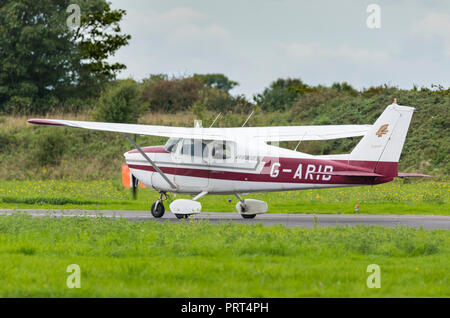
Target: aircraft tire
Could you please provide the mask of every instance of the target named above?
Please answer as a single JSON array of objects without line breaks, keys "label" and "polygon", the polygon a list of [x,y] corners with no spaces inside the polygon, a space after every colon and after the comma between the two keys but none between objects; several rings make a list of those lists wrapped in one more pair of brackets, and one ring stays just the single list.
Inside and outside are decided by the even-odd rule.
[{"label": "aircraft tire", "polygon": [[[251,219],[255,218],[256,214],[241,214],[241,216],[245,219]],[[241,213],[242,213],[246,212],[246,208],[243,207],[241,203],[240,205],[240,209]]]},{"label": "aircraft tire", "polygon": [[164,215],[165,211],[165,210],[164,206],[162,202],[158,202],[160,203],[158,205],[156,201],[155,203],[152,204],[151,209],[151,214],[156,218],[160,218]]},{"label": "aircraft tire", "polygon": [[187,219],[189,216],[190,215],[184,214],[175,214],[175,216],[179,219]]}]

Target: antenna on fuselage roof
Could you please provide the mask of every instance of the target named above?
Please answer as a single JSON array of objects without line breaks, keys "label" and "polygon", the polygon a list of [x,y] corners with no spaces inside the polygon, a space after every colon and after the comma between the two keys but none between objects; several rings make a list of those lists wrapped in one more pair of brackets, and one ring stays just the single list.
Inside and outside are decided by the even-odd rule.
[{"label": "antenna on fuselage roof", "polygon": [[242,127],[244,127],[252,115],[253,115],[254,111],[254,109],[247,118],[245,122],[243,123]]},{"label": "antenna on fuselage roof", "polygon": [[210,128],[211,128],[219,117],[220,117],[221,113],[220,111],[219,113],[209,127]]}]

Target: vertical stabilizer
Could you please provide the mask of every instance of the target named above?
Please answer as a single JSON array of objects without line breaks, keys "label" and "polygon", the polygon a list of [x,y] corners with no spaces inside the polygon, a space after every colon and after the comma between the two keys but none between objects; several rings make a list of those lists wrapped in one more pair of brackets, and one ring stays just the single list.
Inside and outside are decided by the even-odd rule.
[{"label": "vertical stabilizer", "polygon": [[[371,168],[375,171],[384,163],[398,163],[406,137],[414,109],[413,107],[401,106],[395,103],[388,106],[374,124],[372,128],[361,140],[353,150],[349,156],[350,164],[364,165]],[[394,172],[396,176],[397,171]]]}]

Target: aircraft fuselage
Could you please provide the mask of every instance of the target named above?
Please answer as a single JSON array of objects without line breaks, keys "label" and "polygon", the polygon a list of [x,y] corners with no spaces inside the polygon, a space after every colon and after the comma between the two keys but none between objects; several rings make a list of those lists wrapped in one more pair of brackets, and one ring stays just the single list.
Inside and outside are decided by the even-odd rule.
[{"label": "aircraft fuselage", "polygon": [[[165,191],[194,194],[204,191],[213,194],[264,192],[356,186],[378,184],[392,181],[397,171],[397,162],[382,162],[338,160],[321,159],[308,155],[302,158],[301,153],[293,152],[295,157],[263,155],[255,156],[235,156],[229,160],[216,160],[208,155],[197,158],[190,156],[184,156],[180,153],[167,151],[162,145],[142,148],[145,152],[177,187],[175,192],[155,169],[135,150],[130,151],[125,154],[126,160],[131,172],[145,185],[159,191]],[[341,176],[328,174],[341,171],[372,172],[376,164],[377,172],[382,172],[383,177],[349,176]]]}]

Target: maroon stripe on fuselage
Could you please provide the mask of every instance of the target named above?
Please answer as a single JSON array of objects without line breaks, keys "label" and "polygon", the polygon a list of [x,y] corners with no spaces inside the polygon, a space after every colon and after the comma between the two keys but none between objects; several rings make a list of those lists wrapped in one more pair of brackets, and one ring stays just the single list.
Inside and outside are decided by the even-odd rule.
[{"label": "maroon stripe on fuselage", "polygon": [[[146,147],[140,148],[146,153],[169,153],[169,152],[165,150],[164,146],[148,146],[150,147]],[[138,153],[139,151],[135,149],[133,150],[129,150],[131,151],[127,152],[129,154]]]},{"label": "maroon stripe on fuselage", "polygon": [[[343,168],[333,171],[338,171],[353,170],[360,171],[375,172],[384,176],[389,177],[397,177],[398,173],[398,162],[387,162],[367,161],[345,160],[334,160],[312,159],[286,158],[281,158],[279,159],[287,162],[291,161],[295,164],[299,164],[303,162],[313,164],[329,164],[338,163]],[[151,146],[140,148],[146,153],[170,153],[161,145],[157,146]],[[262,160],[268,162],[265,167],[270,167],[269,160],[274,162],[278,160],[278,158],[271,158],[267,157]],[[138,153],[135,149],[128,152],[129,154]]]},{"label": "maroon stripe on fuselage", "polygon": [[[334,171],[371,171],[365,167],[373,166],[369,161],[364,167],[358,166],[351,166],[342,161],[338,161],[300,158],[266,158],[263,159],[266,163],[260,173],[254,173],[229,171],[210,169],[195,169],[184,166],[176,167],[160,167],[164,173],[182,176],[237,181],[285,183],[331,184],[377,184],[392,181],[394,176],[390,175],[385,175],[385,177],[335,176],[328,176],[321,174],[316,174],[313,172],[324,172],[325,166],[332,166]],[[142,165],[129,165],[129,168],[150,171],[155,171],[152,166]],[[270,173],[274,163],[279,163],[279,167],[277,167],[278,175],[273,178]],[[378,166],[387,166],[386,171],[394,168],[394,163],[384,162],[386,163],[379,163]],[[315,171],[307,174],[307,170],[308,166],[314,166]],[[295,175],[300,164],[302,165],[301,170],[301,176]]]},{"label": "maroon stripe on fuselage", "polygon": [[386,176],[393,177],[397,177],[398,173],[398,162],[386,162],[366,161],[344,160],[334,160],[332,161],[343,163],[351,167],[356,167],[366,169],[371,172],[374,172],[381,175]]}]

